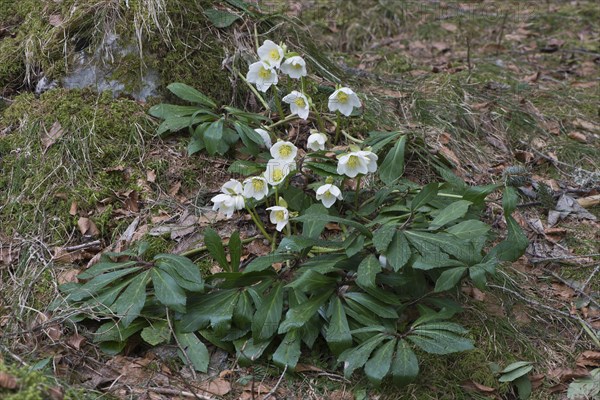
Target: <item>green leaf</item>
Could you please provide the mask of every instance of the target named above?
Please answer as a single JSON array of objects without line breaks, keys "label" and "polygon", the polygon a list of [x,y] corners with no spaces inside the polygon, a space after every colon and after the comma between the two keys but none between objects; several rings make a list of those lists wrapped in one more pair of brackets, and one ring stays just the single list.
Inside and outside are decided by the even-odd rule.
[{"label": "green leaf", "polygon": [[239,267],[241,259],[242,251],[242,243],[240,237],[239,231],[235,231],[230,237],[228,244],[230,254],[231,264],[231,271],[235,272],[239,271]]},{"label": "green leaf", "polygon": [[458,324],[450,322],[430,322],[417,325],[412,324],[414,328],[422,329],[427,330],[432,330],[447,331],[449,332],[463,335],[469,333],[465,328]]},{"label": "green leaf", "polygon": [[192,87],[182,83],[173,83],[169,85],[166,88],[178,97],[189,102],[198,103],[214,109],[217,105],[211,99],[202,93]]},{"label": "green leaf", "polygon": [[180,117],[191,116],[199,110],[197,106],[186,106],[167,104],[159,104],[154,106],[149,109],[148,113],[154,117],[162,119],[166,119],[176,117]]},{"label": "green leaf", "polygon": [[280,366],[286,366],[292,370],[296,367],[298,361],[301,355],[301,339],[298,329],[292,329],[286,334],[281,343],[273,355],[273,362]]},{"label": "green leaf", "polygon": [[382,380],[389,371],[391,366],[394,349],[397,339],[393,339],[388,341],[376,350],[373,356],[366,363],[364,368],[365,374],[370,381],[376,385],[380,385]]},{"label": "green leaf", "polygon": [[354,231],[346,239],[343,244],[345,249],[346,257],[350,258],[362,251],[364,248],[365,237],[359,232]]},{"label": "green leaf", "polygon": [[[307,237],[315,239],[319,238],[327,222],[322,220],[315,220],[311,221],[303,222],[303,229],[302,234]],[[324,207],[321,203],[312,205],[304,211],[304,215],[328,215],[328,209]]]},{"label": "green leaf", "polygon": [[414,330],[407,338],[424,351],[428,353],[441,355],[470,350],[474,349],[472,342],[467,339],[447,331],[421,329],[420,327]]},{"label": "green leaf", "polygon": [[504,189],[502,201],[503,209],[505,214],[510,214],[516,209],[518,202],[518,194],[516,188],[508,186]]},{"label": "green leaf", "polygon": [[410,206],[411,210],[413,213],[420,208],[432,200],[437,196],[439,183],[433,182],[422,188],[420,192],[412,199]]},{"label": "green leaf", "polygon": [[283,286],[281,283],[277,283],[271,290],[269,294],[258,307],[252,322],[252,330],[253,338],[258,341],[264,341],[270,339],[277,331],[282,316],[283,304]]},{"label": "green leaf", "polygon": [[533,365],[532,364],[532,362],[526,361],[518,361],[520,362],[515,362],[510,364],[506,367],[499,373],[503,374],[508,373],[521,368],[524,367]]},{"label": "green leaf", "polygon": [[260,342],[257,342],[252,338],[248,339],[241,339],[234,341],[234,343],[236,350],[236,355],[241,365],[247,365],[252,363],[259,358],[271,343],[272,339]]},{"label": "green leaf", "polygon": [[344,377],[349,378],[355,370],[362,367],[366,363],[374,349],[383,341],[388,337],[382,334],[377,334],[364,342],[357,347],[345,350],[339,357],[339,361],[344,361]]},{"label": "green leaf", "polygon": [[178,285],[187,290],[194,292],[201,292],[204,288],[204,284],[199,267],[186,257],[173,254],[158,254],[153,258],[156,262],[156,266],[169,274],[176,281]]},{"label": "green leaf", "polygon": [[528,374],[533,368],[530,362],[518,362],[510,365],[502,371],[498,382],[511,382],[523,376]]},{"label": "green leaf", "polygon": [[373,243],[378,253],[386,254],[386,252],[395,235],[396,229],[395,225],[391,224],[383,225],[374,232],[373,237]]},{"label": "green leaf", "polygon": [[506,261],[513,262],[523,255],[529,243],[527,238],[519,225],[513,217],[509,215],[505,215],[508,231],[507,238],[494,247],[487,255],[484,259],[490,259],[494,257],[501,261]]},{"label": "green leaf", "polygon": [[224,143],[223,138],[223,120],[219,119],[211,124],[204,132],[204,136],[203,139],[207,150],[210,155],[220,154],[224,154],[226,150],[223,152],[221,147]]},{"label": "green leaf", "polygon": [[246,148],[248,149],[249,153],[256,156],[259,152],[259,145],[249,136],[253,134],[257,135],[262,142],[257,142],[260,144],[264,144],[260,135],[250,128],[241,122],[237,121],[233,122],[233,126],[243,143]]},{"label": "green leaf", "polygon": [[474,254],[472,247],[466,247],[463,242],[452,235],[443,232],[433,233],[417,231],[405,231],[404,233],[411,243],[424,257],[431,258],[441,257],[446,258],[444,255],[438,253],[444,252],[455,257],[459,260],[468,264],[479,261],[482,257],[478,254]]},{"label": "green leaf", "polygon": [[404,157],[406,140],[406,136],[401,136],[394,146],[389,151],[382,163],[379,171],[380,179],[387,185],[391,184],[401,177],[404,171]]},{"label": "green leaf", "polygon": [[134,278],[127,288],[122,293],[111,307],[111,310],[117,315],[121,317],[120,321],[125,328],[129,326],[139,315],[146,302],[146,287],[150,271],[145,271]]},{"label": "green leaf", "polygon": [[171,337],[171,331],[167,321],[158,321],[149,326],[146,327],[142,330],[141,335],[142,339],[147,343],[153,346],[157,346],[158,344],[165,343],[169,342]]},{"label": "green leaf", "polygon": [[458,200],[448,205],[447,207],[440,211],[431,223],[428,229],[431,230],[435,230],[449,223],[461,218],[465,215],[469,208],[472,202],[464,200]]},{"label": "green leaf", "polygon": [[600,392],[600,385],[597,383],[600,382],[600,368],[596,368],[590,372],[590,376],[573,380],[568,387],[567,396],[568,400],[590,399],[594,399]]},{"label": "green leaf", "polygon": [[370,288],[375,287],[375,280],[377,275],[382,269],[381,265],[376,257],[372,254],[370,254],[360,263],[358,267],[357,278],[357,284],[362,288]]},{"label": "green leaf", "polygon": [[240,295],[233,313],[233,320],[236,326],[240,327],[250,326],[254,312],[254,309],[251,297],[248,291],[243,291]]},{"label": "green leaf", "polygon": [[387,261],[397,273],[408,261],[411,257],[412,253],[407,240],[403,232],[401,231],[396,231],[390,244],[386,255]]},{"label": "green leaf", "polygon": [[307,215],[303,215],[295,218],[292,220],[303,222],[312,221],[316,221],[335,222],[346,225],[352,227],[356,229],[369,238],[371,238],[372,234],[369,229],[359,222],[329,215],[315,214],[317,215],[311,214]]},{"label": "green leaf", "polygon": [[280,334],[288,332],[293,328],[299,328],[306,324],[318,311],[319,309],[331,295],[334,290],[328,290],[320,294],[315,294],[306,302],[290,308],[286,313],[286,317],[279,327],[278,332]]},{"label": "green leaf", "polygon": [[285,287],[296,289],[305,292],[311,292],[326,289],[335,286],[337,279],[332,277],[326,276],[313,270],[309,269],[303,272],[289,284]]},{"label": "green leaf", "polygon": [[186,309],[185,307],[186,303],[186,293],[168,273],[158,268],[152,268],[152,280],[157,300],[164,305],[178,312],[185,313]]},{"label": "green leaf", "polygon": [[231,320],[234,308],[240,293],[237,289],[226,289],[198,296],[194,298],[188,299],[187,311],[182,317],[180,326],[183,332],[191,332],[205,328],[209,325],[215,326]]},{"label": "green leaf", "polygon": [[486,236],[491,228],[490,226],[481,221],[477,220],[467,220],[459,223],[448,228],[446,231],[459,239],[464,240],[468,240],[475,239],[482,236]]},{"label": "green leaf", "polygon": [[215,9],[210,9],[203,12],[206,16],[213,25],[218,28],[226,28],[233,24],[240,16],[230,13],[226,11]]},{"label": "green leaf", "polygon": [[124,342],[130,337],[141,330],[149,324],[144,320],[139,320],[132,323],[127,327],[124,327],[122,323],[116,323],[113,321],[107,322],[103,324],[98,328],[93,337],[94,343],[107,342],[105,341]]},{"label": "green leaf", "polygon": [[129,261],[119,262],[105,261],[94,265],[86,270],[77,275],[78,279],[86,280],[97,276],[108,271],[126,268],[134,266],[137,264],[137,261]]},{"label": "green leaf", "polygon": [[[531,396],[532,390],[532,386],[531,382],[527,376],[523,376],[513,381],[513,384],[516,386],[519,397],[522,400],[527,400]],[[598,386],[600,389],[600,384]]]},{"label": "green leaf", "polygon": [[243,271],[248,272],[262,271],[271,267],[274,263],[278,263],[293,259],[295,256],[292,254],[269,254],[269,255],[258,257],[249,263]]},{"label": "green leaf", "polygon": [[332,314],[326,331],[325,338],[330,348],[334,354],[338,355],[352,345],[352,338],[345,311],[341,301],[339,297],[336,296],[331,299],[331,306]]},{"label": "green leaf", "polygon": [[179,358],[186,364],[188,358],[196,371],[207,373],[210,357],[207,348],[198,338],[195,333],[185,333],[176,331],[175,334],[179,343],[187,355],[182,354],[179,350]]},{"label": "green leaf", "polygon": [[354,302],[359,304],[369,310],[373,314],[377,315],[383,318],[397,318],[399,317],[395,309],[391,306],[381,302],[377,300],[372,296],[366,293],[358,292],[347,292],[344,294],[344,298],[351,307]]},{"label": "green leaf", "polygon": [[465,267],[457,267],[444,271],[437,280],[434,292],[438,293],[444,291],[450,290],[458,284],[463,276],[467,268]]},{"label": "green leaf", "polygon": [[419,364],[416,356],[406,341],[401,339],[398,342],[395,355],[392,361],[391,370],[392,378],[395,384],[402,386],[413,382],[416,378],[419,372]]},{"label": "green leaf", "polygon": [[79,301],[94,295],[111,283],[116,282],[127,275],[137,271],[141,269],[141,267],[132,267],[99,275],[87,282],[78,289],[69,294],[68,299],[71,301]]},{"label": "green leaf", "polygon": [[245,176],[256,175],[260,173],[264,170],[264,165],[252,161],[246,160],[236,160],[228,167],[228,172],[235,174],[239,174]]},{"label": "green leaf", "polygon": [[218,263],[222,269],[226,271],[230,271],[229,263],[227,261],[225,251],[220,236],[211,228],[207,228],[204,232],[204,242],[207,249],[211,255]]}]

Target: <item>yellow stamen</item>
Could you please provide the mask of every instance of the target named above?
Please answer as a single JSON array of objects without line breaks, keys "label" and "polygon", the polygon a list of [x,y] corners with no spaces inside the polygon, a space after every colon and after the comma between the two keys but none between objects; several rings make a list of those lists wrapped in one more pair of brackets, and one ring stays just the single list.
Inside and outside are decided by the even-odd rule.
[{"label": "yellow stamen", "polygon": [[306,104],[303,98],[298,97],[298,98],[294,100],[295,104],[299,107],[301,108],[305,108],[306,106]]},{"label": "yellow stamen", "polygon": [[299,63],[295,63],[291,65],[293,66],[292,67],[297,70],[302,69],[302,65]]},{"label": "yellow stamen", "polygon": [[256,179],[252,181],[252,184],[255,191],[262,191],[264,188],[264,183],[262,180]]},{"label": "yellow stamen", "polygon": [[347,166],[353,169],[357,167],[359,163],[359,159],[358,156],[352,155],[348,158]]},{"label": "yellow stamen", "polygon": [[278,182],[282,180],[284,177],[283,171],[280,169],[275,169],[273,172],[272,176],[274,182]]},{"label": "yellow stamen", "polygon": [[347,103],[349,99],[349,95],[341,91],[339,91],[337,95],[337,98],[339,102],[344,104]]},{"label": "yellow stamen", "polygon": [[285,217],[284,211],[280,210],[275,212],[275,217],[276,221],[282,221],[286,218]]},{"label": "yellow stamen", "polygon": [[274,49],[270,51],[269,55],[272,60],[277,61],[280,59],[280,55],[277,49]]},{"label": "yellow stamen", "polygon": [[282,145],[279,149],[279,154],[284,158],[288,157],[292,154],[292,150],[291,146],[287,145]]},{"label": "yellow stamen", "polygon": [[325,199],[326,198],[330,198],[332,197],[332,193],[330,191],[326,191],[324,194]]},{"label": "yellow stamen", "polygon": [[261,67],[258,73],[259,77],[263,78],[264,79],[268,78],[271,74],[271,71],[261,66]]}]

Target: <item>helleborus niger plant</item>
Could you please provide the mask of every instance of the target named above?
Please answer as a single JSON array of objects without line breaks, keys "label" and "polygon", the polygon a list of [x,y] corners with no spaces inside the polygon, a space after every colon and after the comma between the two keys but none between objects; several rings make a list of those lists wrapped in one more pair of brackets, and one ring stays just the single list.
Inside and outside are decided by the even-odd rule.
[{"label": "helleborus niger plant", "polygon": [[[283,98],[291,107],[291,115],[274,118],[270,110],[257,114],[229,107],[219,107],[195,89],[177,83],[168,87],[173,93],[194,106],[162,105],[151,108],[152,115],[164,119],[158,132],[191,130],[190,154],[205,148],[209,154],[244,153],[245,157],[232,162],[230,170],[244,177],[227,181],[209,203],[235,225],[250,219],[271,247],[272,253],[242,262],[243,240],[237,231],[223,239],[211,228],[203,229],[204,246],[181,255],[161,254],[146,258],[147,245],[104,256],[100,262],[80,274],[77,282],[60,287],[68,303],[81,305],[82,315],[104,322],[93,337],[103,350],[114,355],[123,349],[131,336],[139,337],[150,345],[177,343],[183,360],[197,370],[207,372],[209,357],[205,342],[226,349],[243,365],[265,359],[292,371],[310,350],[327,348],[348,378],[360,369],[375,386],[386,380],[402,386],[414,380],[419,372],[419,354],[428,353],[440,355],[469,351],[474,347],[467,330],[451,319],[462,310],[456,295],[464,279],[484,291],[488,276],[493,275],[499,262],[517,260],[528,242],[512,215],[519,197],[508,176],[504,183],[470,187],[441,164],[436,167],[443,180],[422,186],[402,177],[408,135],[402,132],[344,132],[354,140],[352,146],[329,139],[330,132],[340,133],[339,118],[350,118],[361,104],[357,93],[342,85],[333,90],[328,105],[331,115],[318,115],[310,96],[301,90],[307,86],[307,66],[300,54],[289,52],[287,46],[267,40],[258,49],[255,61],[248,66],[248,85],[276,99],[280,77],[293,89]],[[490,244],[491,227],[480,220],[489,194],[503,188],[503,204],[507,230],[506,238],[495,245]],[[202,274],[194,259],[207,251],[222,272]],[[299,118],[306,119],[307,129],[289,138],[287,130]]]}]

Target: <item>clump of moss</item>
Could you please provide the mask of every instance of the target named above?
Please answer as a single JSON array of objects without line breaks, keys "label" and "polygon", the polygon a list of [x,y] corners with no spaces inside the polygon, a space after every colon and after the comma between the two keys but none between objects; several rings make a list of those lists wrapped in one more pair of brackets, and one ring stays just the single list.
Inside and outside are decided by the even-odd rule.
[{"label": "clump of moss", "polygon": [[[2,155],[0,163],[0,202],[8,205],[0,211],[0,224],[10,233],[19,232],[23,234],[31,233],[36,226],[41,227],[43,236],[56,241],[65,238],[73,228],[73,222],[68,220],[70,204],[75,201],[82,212],[89,213],[100,225],[103,235],[108,234],[106,213],[95,210],[99,201],[103,201],[103,211],[112,203],[117,201],[116,192],[137,188],[136,179],[142,175],[139,164],[144,152],[144,136],[153,129],[144,107],[136,102],[128,99],[113,99],[110,94],[95,94],[89,91],[75,90],[69,91],[60,89],[47,92],[38,98],[30,94],[19,95],[4,113],[4,125],[13,129],[12,133],[0,137],[0,151]],[[53,144],[47,147],[43,143],[54,126],[62,129],[62,133]]]}]

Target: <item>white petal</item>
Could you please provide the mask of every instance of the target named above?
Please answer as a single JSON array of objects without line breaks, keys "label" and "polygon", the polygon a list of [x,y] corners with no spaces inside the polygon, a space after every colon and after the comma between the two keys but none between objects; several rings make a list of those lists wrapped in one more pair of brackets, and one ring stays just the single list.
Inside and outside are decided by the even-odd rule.
[{"label": "white petal", "polygon": [[262,138],[264,142],[264,146],[262,147],[270,148],[272,145],[271,139],[269,134],[266,130],[258,128],[256,129],[254,129],[261,137]]}]

